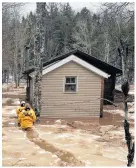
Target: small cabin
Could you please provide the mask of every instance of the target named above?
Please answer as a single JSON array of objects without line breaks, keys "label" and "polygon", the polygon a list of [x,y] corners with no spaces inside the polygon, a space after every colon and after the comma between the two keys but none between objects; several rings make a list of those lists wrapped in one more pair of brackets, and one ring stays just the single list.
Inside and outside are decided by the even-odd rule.
[{"label": "small cabin", "polygon": [[[41,116],[48,118],[79,118],[98,117],[102,116],[103,112],[103,104],[108,103],[102,99],[104,98],[114,102],[113,90],[115,89],[115,83],[116,77],[122,74],[121,70],[94,57],[78,50],[73,51],[65,54],[54,58],[47,61],[43,64],[42,78],[41,89],[42,89],[41,96]],[[34,68],[32,68],[24,72],[27,76],[27,96],[29,100],[31,104],[33,100],[33,85],[35,73]]]}]

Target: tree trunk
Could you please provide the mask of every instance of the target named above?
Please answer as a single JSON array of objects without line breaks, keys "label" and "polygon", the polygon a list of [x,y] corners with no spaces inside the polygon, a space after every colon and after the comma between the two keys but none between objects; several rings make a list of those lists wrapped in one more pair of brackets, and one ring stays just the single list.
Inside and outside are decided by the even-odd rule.
[{"label": "tree trunk", "polygon": [[37,3],[36,18],[36,29],[35,42],[34,46],[35,62],[35,72],[36,74],[34,78],[34,83],[33,100],[33,107],[40,111],[41,111],[41,89],[42,73],[42,55],[44,51],[43,49],[44,47],[44,39],[45,35],[44,31],[45,33],[44,26],[44,19],[43,15],[45,11],[45,4],[47,3]]},{"label": "tree trunk", "polygon": [[19,87],[20,83],[20,76],[17,71],[16,69],[16,74],[14,76],[15,86],[16,88]]},{"label": "tree trunk", "polygon": [[[15,81],[15,83],[16,89],[18,86],[18,67],[17,56],[18,52],[17,51],[17,46],[18,48],[16,39],[15,37],[15,45],[14,58],[14,75],[15,79],[14,77]],[[15,35],[16,37],[16,33],[15,31]]]},{"label": "tree trunk", "polygon": [[68,36],[67,38],[68,33],[67,28],[68,30],[68,24],[67,22],[65,26],[65,30],[64,43],[64,50],[63,48],[64,52],[65,54],[67,51],[67,44]]},{"label": "tree trunk", "polygon": [[128,79],[128,67],[127,63],[128,59],[128,49],[124,42],[120,39],[120,48],[118,48],[118,52],[121,59],[122,73],[123,73],[122,76],[123,74],[123,79]]},{"label": "tree trunk", "polygon": [[4,72],[2,70],[2,85],[4,82]]},{"label": "tree trunk", "polygon": [[125,57],[124,57],[122,53],[121,58],[122,68],[122,72],[123,78],[127,78],[127,74],[126,61]]},{"label": "tree trunk", "polygon": [[7,71],[6,77],[6,81],[8,85],[9,77],[9,71]]},{"label": "tree trunk", "polygon": [[110,52],[109,46],[110,48],[108,37],[108,33],[105,33],[105,62],[109,63],[109,50]]},{"label": "tree trunk", "polygon": [[2,79],[3,83],[6,83],[6,75],[7,73],[5,69],[2,73],[3,78]]}]

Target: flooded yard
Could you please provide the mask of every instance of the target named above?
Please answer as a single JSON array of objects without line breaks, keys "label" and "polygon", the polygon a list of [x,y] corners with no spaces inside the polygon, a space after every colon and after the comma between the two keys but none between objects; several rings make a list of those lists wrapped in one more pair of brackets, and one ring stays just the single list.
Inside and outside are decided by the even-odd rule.
[{"label": "flooded yard", "polygon": [[[115,108],[111,106],[105,106],[104,111],[104,118],[96,118],[85,120],[73,120],[47,119],[41,118],[41,123],[35,123],[33,129],[28,131],[23,131],[17,126],[16,109],[19,104],[19,98],[11,96],[13,101],[9,104],[6,104],[7,100],[7,97],[3,99],[3,105],[4,103],[2,114],[3,118],[2,123],[2,162],[3,166],[127,166],[127,148],[125,140],[124,130],[123,125],[123,111],[119,108]],[[130,127],[132,135],[134,135],[134,114],[129,114]]]}]

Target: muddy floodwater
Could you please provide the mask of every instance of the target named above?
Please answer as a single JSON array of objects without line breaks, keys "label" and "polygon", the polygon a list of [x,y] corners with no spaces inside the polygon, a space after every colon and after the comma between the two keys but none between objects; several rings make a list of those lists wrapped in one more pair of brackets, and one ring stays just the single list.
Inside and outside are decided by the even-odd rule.
[{"label": "muddy floodwater", "polygon": [[[104,117],[99,119],[77,120],[66,120],[54,119],[50,120],[46,119],[41,119],[41,122],[34,124],[33,130],[24,131],[20,129],[17,125],[16,108],[19,104],[19,100],[16,93],[14,98],[12,91],[12,102],[6,103],[8,99],[5,93],[3,100],[4,107],[3,105],[2,117],[3,115],[2,124],[2,165],[5,166],[127,166],[127,148],[125,140],[123,125],[123,111],[119,108],[115,108],[111,106],[105,106],[104,111]],[[129,114],[130,128],[132,135],[134,135],[134,114]],[[8,95],[10,98],[10,91]],[[22,94],[24,91],[22,88]],[[20,89],[18,93],[21,93]]]}]

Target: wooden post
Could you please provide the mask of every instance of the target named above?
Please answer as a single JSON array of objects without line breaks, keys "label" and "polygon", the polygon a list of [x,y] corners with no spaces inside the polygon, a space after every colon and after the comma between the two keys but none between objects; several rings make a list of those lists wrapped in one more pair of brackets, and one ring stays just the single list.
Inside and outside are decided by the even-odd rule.
[{"label": "wooden post", "polygon": [[125,115],[125,120],[128,121],[128,106],[126,101],[127,97],[128,96],[124,96],[124,105],[125,109],[124,107]]}]

